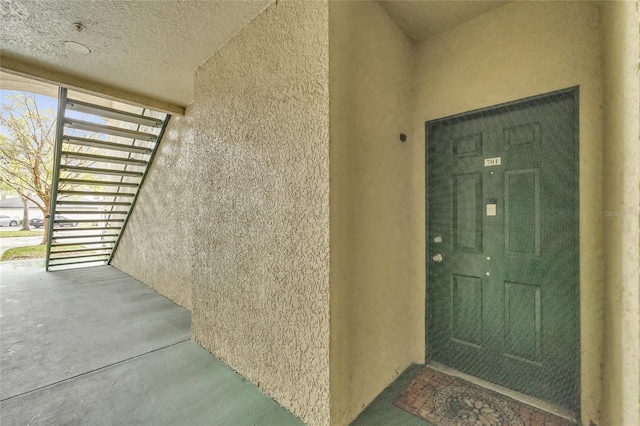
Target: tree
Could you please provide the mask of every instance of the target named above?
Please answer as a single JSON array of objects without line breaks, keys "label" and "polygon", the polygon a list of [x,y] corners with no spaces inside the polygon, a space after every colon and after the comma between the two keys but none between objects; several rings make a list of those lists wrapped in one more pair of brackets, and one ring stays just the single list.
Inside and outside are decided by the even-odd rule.
[{"label": "tree", "polygon": [[20,197],[23,204],[23,213],[22,226],[21,230],[29,231],[30,230],[29,217],[29,200],[22,194],[20,194]]},{"label": "tree", "polygon": [[[56,119],[54,111],[48,109],[40,110],[35,94],[26,92],[6,95],[10,102],[3,102],[0,114],[0,124],[2,128],[0,135],[0,181],[14,190],[25,200],[33,202],[41,211],[45,219],[44,226],[44,235],[41,244],[46,244],[48,233],[48,221],[47,217],[49,213],[52,187],[53,165],[53,160],[55,149],[55,141]],[[71,160],[63,158],[61,163],[82,166],[90,166],[93,162],[78,160]],[[60,177],[73,178],[83,178],[79,173],[61,172]],[[88,152],[87,148],[77,147],[71,147],[67,149],[79,152]],[[59,189],[73,189],[75,185],[67,185],[60,183]]]},{"label": "tree", "polygon": [[23,205],[23,211],[22,226],[21,230],[29,231],[30,229],[29,218],[29,210],[28,212],[29,204],[29,200],[23,193],[19,193],[19,195]]}]

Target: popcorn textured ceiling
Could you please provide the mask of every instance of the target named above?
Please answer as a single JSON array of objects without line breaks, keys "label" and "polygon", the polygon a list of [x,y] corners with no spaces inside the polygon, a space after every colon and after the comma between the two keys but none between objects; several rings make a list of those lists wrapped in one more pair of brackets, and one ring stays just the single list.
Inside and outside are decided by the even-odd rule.
[{"label": "popcorn textured ceiling", "polygon": [[[268,5],[271,1],[116,1],[103,0],[85,1],[63,0],[3,0],[0,6],[0,49],[3,59],[11,59],[127,91],[183,106],[193,101],[193,81],[195,69]],[[66,40],[81,43],[92,51],[87,55],[79,55],[64,47]],[[72,24],[80,22],[86,27],[80,32]]]}]

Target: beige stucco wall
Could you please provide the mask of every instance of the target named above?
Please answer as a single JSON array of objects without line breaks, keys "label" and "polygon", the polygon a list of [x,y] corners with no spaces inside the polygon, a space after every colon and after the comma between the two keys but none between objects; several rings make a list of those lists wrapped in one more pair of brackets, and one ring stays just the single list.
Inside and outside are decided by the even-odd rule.
[{"label": "beige stucco wall", "polygon": [[59,86],[43,82],[30,78],[23,77],[16,74],[13,74],[0,70],[0,89],[5,90],[26,91],[40,94],[54,98],[58,97]]},{"label": "beige stucco wall", "polygon": [[197,185],[191,185],[194,168],[201,162],[194,154],[195,139],[191,113],[188,108],[186,116],[175,116],[171,118],[146,179],[141,189],[136,204],[112,261],[115,267],[149,286],[161,294],[187,309],[192,310],[193,220],[195,215],[193,197],[198,195],[193,191]]},{"label": "beige stucco wall", "polygon": [[281,2],[270,6],[196,70],[195,100],[187,109],[184,117],[172,118],[115,257],[114,265],[192,311],[192,338],[311,426],[329,423],[329,180],[328,5],[322,2]]},{"label": "beige stucco wall", "polygon": [[189,214],[193,233],[193,265],[192,338],[311,426],[329,422],[329,132],[328,5],[323,2],[282,2],[272,5],[197,69],[195,99],[190,111],[195,131],[195,141],[188,151],[192,157],[193,179],[186,179],[184,197],[193,197],[196,202]]},{"label": "beige stucco wall", "polygon": [[605,322],[602,425],[640,425],[640,182],[640,4],[636,1],[606,2],[602,5],[604,93],[604,204],[606,309]]},{"label": "beige stucco wall", "polygon": [[[602,98],[600,56],[600,17],[598,4],[587,2],[516,2],[507,5],[456,28],[427,40],[420,47],[417,69],[418,96],[413,137],[416,147],[412,168],[417,171],[418,177],[414,182],[414,198],[424,200],[424,123],[429,120],[574,86],[580,85],[580,227],[581,379],[582,423],[598,422],[599,414],[603,327],[603,262],[602,237],[603,217],[602,194]],[[416,260],[419,270],[415,283],[423,292],[425,279],[424,258],[425,237],[423,227],[414,239],[415,252],[420,254]],[[414,215],[424,224],[424,206],[417,206]],[[414,301],[424,310],[423,294]]]},{"label": "beige stucco wall", "polygon": [[418,312],[415,301],[421,292],[415,285],[414,247],[408,244],[416,231],[412,217],[412,147],[421,141],[412,136],[403,144],[398,135],[410,132],[414,94],[412,84],[415,53],[412,45],[383,9],[374,2],[337,2],[330,2],[330,61],[331,264],[331,424],[346,425],[402,371],[413,362],[421,362],[421,341],[416,338],[423,326],[424,311]]},{"label": "beige stucco wall", "polygon": [[[195,101],[183,117],[172,122],[115,260],[117,266],[193,311],[193,338],[309,424],[346,424],[410,363],[424,361],[425,267],[424,121],[564,88],[580,85],[581,417],[583,424],[625,424],[637,414],[638,340],[637,292],[638,218],[604,218],[605,208],[638,208],[637,127],[637,105],[614,93],[637,93],[637,74],[615,71],[626,51],[615,43],[621,28],[632,27],[629,5],[606,5],[601,28],[599,4],[587,2],[522,2],[510,4],[413,47],[381,8],[373,2],[280,2],[271,6],[197,70]],[[603,103],[601,29],[608,35],[604,60],[607,89]],[[163,213],[176,197],[186,200],[178,211],[185,221]],[[175,240],[166,261],[162,250],[167,228]],[[603,144],[610,143],[604,158],[607,179],[603,180]],[[406,144],[397,140],[400,132],[409,135]],[[603,228],[613,236],[604,240]],[[608,119],[603,128],[603,107]]]}]

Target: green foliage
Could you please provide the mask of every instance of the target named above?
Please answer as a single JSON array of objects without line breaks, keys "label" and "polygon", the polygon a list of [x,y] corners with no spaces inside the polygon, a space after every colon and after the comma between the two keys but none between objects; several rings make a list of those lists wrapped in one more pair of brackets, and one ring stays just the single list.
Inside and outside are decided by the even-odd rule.
[{"label": "green foliage", "polygon": [[6,238],[25,237],[43,236],[43,231],[28,231],[20,230],[18,231],[4,231],[0,232],[0,238]]},{"label": "green foliage", "polygon": [[46,257],[46,245],[40,245],[36,246],[17,247],[9,249],[3,253],[1,261],[6,261],[27,259],[42,258]]},{"label": "green foliage", "polygon": [[[40,258],[46,257],[46,244],[42,244],[42,245],[11,248],[4,252],[0,261],[7,261]],[[82,254],[91,254],[98,253],[98,251],[89,251],[85,252],[75,252],[65,253],[65,255]],[[84,247],[80,245],[66,246],[65,249],[83,249]]]}]

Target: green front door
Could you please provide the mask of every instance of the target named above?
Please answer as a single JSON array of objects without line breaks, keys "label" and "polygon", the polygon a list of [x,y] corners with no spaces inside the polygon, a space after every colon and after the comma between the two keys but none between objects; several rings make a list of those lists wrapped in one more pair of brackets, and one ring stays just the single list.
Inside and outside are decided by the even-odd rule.
[{"label": "green front door", "polygon": [[427,123],[427,270],[427,358],[492,382],[573,409],[577,409],[579,390],[579,299],[577,90],[572,89]]}]

